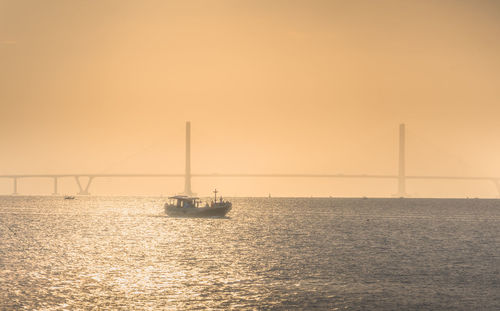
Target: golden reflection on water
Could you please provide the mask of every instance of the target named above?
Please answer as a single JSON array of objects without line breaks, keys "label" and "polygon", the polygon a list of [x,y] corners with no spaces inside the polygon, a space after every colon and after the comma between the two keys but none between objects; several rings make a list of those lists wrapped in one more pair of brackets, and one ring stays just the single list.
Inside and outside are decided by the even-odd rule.
[{"label": "golden reflection on water", "polygon": [[499,235],[500,210],[497,201],[475,201],[472,208],[467,200],[456,201],[304,199],[234,199],[234,208],[226,219],[193,219],[171,218],[163,215],[161,198],[82,198],[69,202],[53,198],[1,198],[0,291],[0,309],[38,309],[42,310],[83,309],[221,309],[327,309],[344,308],[385,310],[399,307],[418,310],[421,300],[438,309],[453,307],[474,307],[479,302],[487,310],[494,307],[499,281],[495,271],[500,248],[494,247]]}]

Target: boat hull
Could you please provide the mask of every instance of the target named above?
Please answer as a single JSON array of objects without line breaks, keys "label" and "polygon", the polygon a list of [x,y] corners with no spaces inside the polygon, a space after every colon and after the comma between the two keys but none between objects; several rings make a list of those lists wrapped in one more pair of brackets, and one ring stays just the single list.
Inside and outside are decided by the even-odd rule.
[{"label": "boat hull", "polygon": [[193,207],[183,207],[183,208],[172,205],[165,204],[165,213],[172,217],[217,217],[215,216],[221,217],[226,215],[230,211],[232,207],[230,203],[226,204],[221,204],[218,206],[197,208]]}]

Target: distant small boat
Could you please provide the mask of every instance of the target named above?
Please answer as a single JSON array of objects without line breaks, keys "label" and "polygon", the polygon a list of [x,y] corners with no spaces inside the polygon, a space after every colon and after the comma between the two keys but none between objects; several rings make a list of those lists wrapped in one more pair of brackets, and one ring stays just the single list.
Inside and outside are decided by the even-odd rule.
[{"label": "distant small boat", "polygon": [[169,201],[164,206],[166,214],[173,217],[201,217],[224,216],[232,209],[232,203],[228,201],[223,201],[222,197],[217,201],[217,190],[215,190],[215,199],[209,204],[207,201],[204,205],[198,197],[195,197],[180,195],[169,197]]},{"label": "distant small boat", "polygon": [[64,196],[64,199],[67,200],[74,200],[75,198],[75,196]]}]

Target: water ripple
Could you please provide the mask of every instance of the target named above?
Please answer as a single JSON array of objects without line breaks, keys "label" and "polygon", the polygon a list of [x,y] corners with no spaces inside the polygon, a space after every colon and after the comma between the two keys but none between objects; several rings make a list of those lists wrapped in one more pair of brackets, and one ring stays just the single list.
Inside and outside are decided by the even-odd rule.
[{"label": "water ripple", "polygon": [[299,199],[233,199],[234,207],[227,218],[192,219],[164,217],[161,198],[114,198],[80,197],[73,201],[50,197],[1,197],[0,202],[0,309],[66,310],[81,309],[143,310],[160,309],[256,309],[287,310],[292,309],[415,310],[428,309],[451,310],[500,310],[500,202],[495,200]]}]

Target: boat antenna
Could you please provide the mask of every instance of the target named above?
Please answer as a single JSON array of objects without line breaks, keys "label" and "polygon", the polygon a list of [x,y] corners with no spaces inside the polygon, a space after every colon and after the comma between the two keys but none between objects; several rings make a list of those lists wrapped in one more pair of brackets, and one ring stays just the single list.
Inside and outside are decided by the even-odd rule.
[{"label": "boat antenna", "polygon": [[215,198],[214,201],[217,202],[217,194],[218,192],[216,188],[213,192],[215,194]]}]

